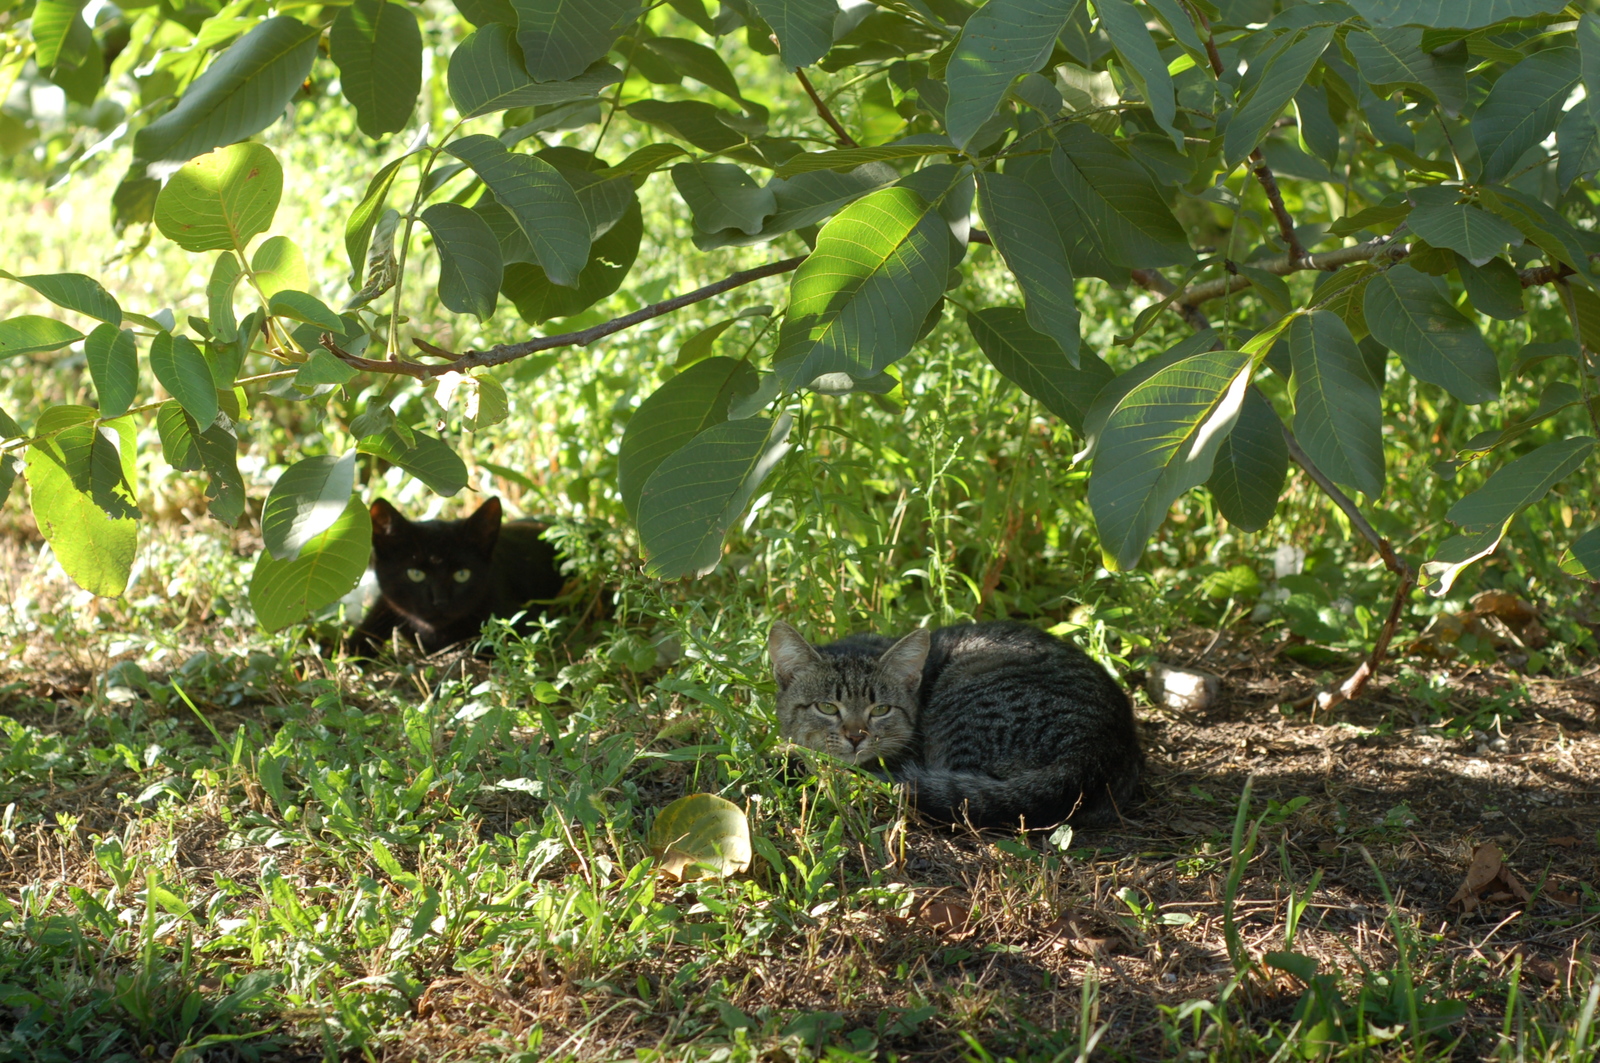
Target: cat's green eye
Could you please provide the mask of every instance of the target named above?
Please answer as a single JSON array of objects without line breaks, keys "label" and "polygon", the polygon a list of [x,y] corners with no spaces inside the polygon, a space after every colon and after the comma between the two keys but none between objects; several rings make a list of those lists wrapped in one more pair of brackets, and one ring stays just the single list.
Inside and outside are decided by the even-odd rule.
[{"label": "cat's green eye", "polygon": [[877,718],[882,717],[888,714],[891,710],[891,706],[879,704],[872,706],[869,712],[869,716]]},{"label": "cat's green eye", "polygon": [[426,573],[419,569],[415,568],[409,568],[406,572],[407,577],[412,581],[420,584],[426,580]]},{"label": "cat's green eye", "polygon": [[463,569],[455,571],[452,578],[458,583],[466,583],[471,577],[472,573],[470,569]]},{"label": "cat's green eye", "polygon": [[814,706],[821,714],[829,716],[835,716],[839,714],[841,708],[837,704],[829,703],[819,703]]}]

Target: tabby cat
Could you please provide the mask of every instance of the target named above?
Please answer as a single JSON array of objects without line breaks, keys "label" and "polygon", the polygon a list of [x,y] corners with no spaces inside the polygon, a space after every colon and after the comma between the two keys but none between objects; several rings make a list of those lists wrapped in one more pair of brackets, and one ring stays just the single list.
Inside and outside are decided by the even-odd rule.
[{"label": "tabby cat", "polygon": [[1105,670],[1073,644],[1021,623],[1003,621],[916,630],[898,640],[864,633],[816,648],[781,620],[771,628],[768,646],[778,689],[777,709],[782,735],[793,742],[861,766],[881,769],[907,787],[919,812],[982,827],[1042,827],[1065,820],[1087,827],[1114,822],[1133,797],[1143,764],[1130,699]]},{"label": "tabby cat", "polygon": [[[542,535],[546,526],[527,520],[503,522],[499,498],[490,498],[467,518],[455,521],[409,521],[384,499],[371,505],[373,560],[380,595],[346,644],[351,653],[369,655],[388,641],[396,629],[428,653],[477,636],[483,623],[491,617],[511,617],[530,603],[558,597],[564,584],[559,553]],[[543,612],[535,605],[529,613]]]}]

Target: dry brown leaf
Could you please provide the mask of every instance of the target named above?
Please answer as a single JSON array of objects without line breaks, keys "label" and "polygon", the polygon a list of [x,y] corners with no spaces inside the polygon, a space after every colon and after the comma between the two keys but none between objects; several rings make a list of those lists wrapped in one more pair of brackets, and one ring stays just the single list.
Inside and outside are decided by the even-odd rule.
[{"label": "dry brown leaf", "polygon": [[1558,903],[1570,907],[1577,906],[1580,902],[1581,898],[1576,894],[1554,889],[1545,890],[1545,896]]},{"label": "dry brown leaf", "polygon": [[912,919],[926,927],[947,936],[957,936],[966,932],[970,924],[972,912],[969,906],[946,901],[927,901],[913,910]]},{"label": "dry brown leaf", "polygon": [[1469,603],[1473,611],[1481,615],[1492,615],[1514,628],[1518,628],[1534,620],[1537,615],[1535,607],[1516,595],[1504,591],[1486,590],[1474,596]]},{"label": "dry brown leaf", "polygon": [[1338,843],[1332,839],[1325,838],[1318,842],[1318,847],[1319,851],[1326,854],[1331,854],[1339,852],[1341,847]]},{"label": "dry brown leaf", "polygon": [[1550,844],[1562,848],[1574,848],[1581,844],[1581,840],[1578,837],[1569,835],[1550,838]]},{"label": "dry brown leaf", "polygon": [[1069,948],[1091,958],[1098,958],[1121,952],[1128,951],[1128,943],[1116,934],[1096,934],[1079,921],[1069,917],[1060,917],[1044,928],[1047,943],[1055,949]]},{"label": "dry brown leaf", "polygon": [[1459,908],[1465,914],[1477,908],[1481,899],[1504,901],[1515,899],[1527,901],[1531,895],[1511,871],[1505,867],[1499,846],[1492,842],[1486,842],[1476,847],[1465,879],[1448,903]]}]

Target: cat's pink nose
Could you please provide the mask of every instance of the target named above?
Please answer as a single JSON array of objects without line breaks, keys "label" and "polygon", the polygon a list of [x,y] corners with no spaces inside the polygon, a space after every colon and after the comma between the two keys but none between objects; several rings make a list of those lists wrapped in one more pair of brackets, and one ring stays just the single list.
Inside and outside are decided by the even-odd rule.
[{"label": "cat's pink nose", "polygon": [[858,732],[845,732],[844,737],[851,743],[852,747],[857,748],[868,738],[868,732],[864,731]]}]

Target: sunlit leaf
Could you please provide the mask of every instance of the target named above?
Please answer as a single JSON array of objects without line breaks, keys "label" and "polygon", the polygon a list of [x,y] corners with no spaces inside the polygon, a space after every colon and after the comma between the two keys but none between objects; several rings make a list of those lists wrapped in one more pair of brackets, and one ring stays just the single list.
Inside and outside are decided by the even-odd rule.
[{"label": "sunlit leaf", "polygon": [[723,877],[746,871],[753,856],[748,819],[738,806],[716,794],[700,793],[679,798],[660,810],[647,836],[647,841],[660,869],[677,879],[688,881],[712,876]]},{"label": "sunlit leaf", "polygon": [[301,459],[283,472],[268,497],[262,511],[261,528],[266,551],[281,561],[293,561],[307,543],[324,532],[338,520],[353,492],[356,451],[350,451],[341,456],[321,455]]},{"label": "sunlit leaf", "polygon": [[998,108],[1016,76],[1042,68],[1074,5],[1073,0],[990,0],[966,21],[946,70],[950,101],[945,111],[945,127],[956,146],[963,149]]},{"label": "sunlit leaf", "polygon": [[137,542],[138,515],[135,473],[136,425],[127,417],[96,425],[96,411],[87,407],[65,405],[49,408],[33,428],[38,442],[28,448],[26,474],[34,519],[64,570],[81,587],[97,595],[113,597],[123,594],[132,570]]},{"label": "sunlit leaf", "polygon": [[1210,478],[1216,451],[1234,425],[1246,392],[1254,362],[1250,355],[1237,351],[1204,351],[1166,365],[1130,390],[1113,408],[1097,445],[1087,495],[1108,561],[1123,569],[1132,568],[1178,496]]},{"label": "sunlit leaf", "polygon": [[269,631],[278,631],[337,601],[357,584],[366,568],[371,554],[371,521],[366,507],[359,498],[347,497],[340,510],[321,532],[304,542],[292,560],[278,558],[265,548],[259,553],[249,589],[250,601],[259,622]]},{"label": "sunlit leaf", "polygon": [[703,575],[715,568],[721,558],[723,537],[753,496],[755,491],[789,448],[790,414],[784,413],[774,422],[760,416],[713,425],[661,462],[646,481],[639,497],[637,523],[647,558],[646,571],[664,580]]},{"label": "sunlit leaf", "polygon": [[264,144],[244,143],[214,151],[186,163],[164,186],[156,200],[154,217],[158,230],[187,251],[234,249],[242,253],[249,242],[270,226],[282,195],[283,171],[275,155]]}]

